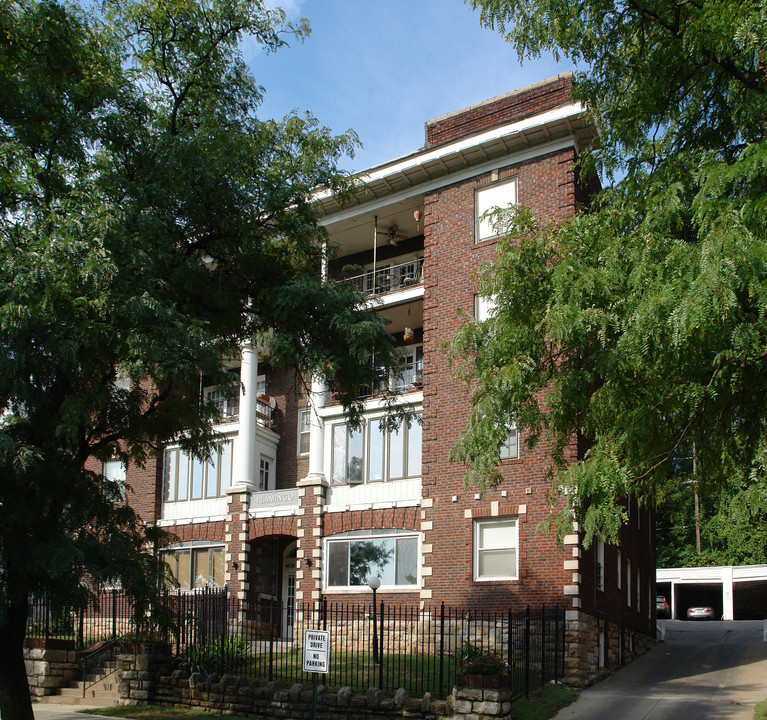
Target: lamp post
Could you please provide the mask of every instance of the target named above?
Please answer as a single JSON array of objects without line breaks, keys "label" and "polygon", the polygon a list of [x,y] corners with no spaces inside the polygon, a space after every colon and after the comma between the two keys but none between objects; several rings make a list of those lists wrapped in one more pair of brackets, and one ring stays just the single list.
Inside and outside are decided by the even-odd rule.
[{"label": "lamp post", "polygon": [[381,581],[380,577],[372,575],[368,577],[367,583],[373,592],[373,660],[374,664],[379,664],[378,651],[377,619],[376,598],[376,590],[380,587]]}]

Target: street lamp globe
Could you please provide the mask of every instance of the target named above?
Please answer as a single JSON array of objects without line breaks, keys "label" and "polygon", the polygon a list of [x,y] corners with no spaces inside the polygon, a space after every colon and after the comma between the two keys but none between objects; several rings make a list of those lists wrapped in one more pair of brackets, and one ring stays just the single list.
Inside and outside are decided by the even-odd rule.
[{"label": "street lamp globe", "polygon": [[381,584],[381,580],[379,576],[370,575],[367,580],[368,586],[375,592],[379,588]]}]

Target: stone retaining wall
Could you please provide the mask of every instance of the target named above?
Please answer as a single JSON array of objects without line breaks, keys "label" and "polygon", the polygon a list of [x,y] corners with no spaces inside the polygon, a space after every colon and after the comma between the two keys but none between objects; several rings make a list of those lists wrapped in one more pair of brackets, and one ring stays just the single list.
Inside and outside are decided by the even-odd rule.
[{"label": "stone retaining wall", "polygon": [[592,684],[616,672],[619,668],[648,651],[654,644],[654,638],[631,628],[622,627],[616,623],[581,612],[568,611],[568,618],[566,624],[566,641],[565,674],[563,682],[572,688],[582,688]]},{"label": "stone retaining wall", "polygon": [[510,719],[511,695],[511,690],[507,688],[501,689],[483,689],[458,686],[454,688],[450,701],[452,708],[452,720],[481,720],[485,717],[489,720],[506,720]]},{"label": "stone retaining wall", "polygon": [[[139,666],[148,667],[155,661],[146,656],[141,661],[137,655],[135,664],[125,656],[120,659],[123,666],[119,688],[120,704],[135,705],[152,703],[161,705],[199,708],[218,714],[255,715],[261,718],[270,718],[298,720],[312,717],[312,690],[298,683],[287,689],[275,682],[264,683],[230,675],[205,675],[176,670],[169,675],[161,674],[150,680],[148,670],[138,671]],[[366,694],[356,694],[349,688],[343,688],[337,692],[329,692],[320,684],[317,693],[317,717],[321,720],[397,720],[401,718],[421,718],[425,720],[440,720],[446,717],[446,703],[432,700],[428,693],[424,698],[411,699],[402,688],[391,698],[385,698],[379,688],[370,688]]]},{"label": "stone retaining wall", "polygon": [[67,685],[69,681],[77,677],[79,670],[79,666],[74,648],[54,641],[46,643],[42,642],[36,647],[24,647],[24,657],[30,694],[35,697],[57,694],[58,689]]}]

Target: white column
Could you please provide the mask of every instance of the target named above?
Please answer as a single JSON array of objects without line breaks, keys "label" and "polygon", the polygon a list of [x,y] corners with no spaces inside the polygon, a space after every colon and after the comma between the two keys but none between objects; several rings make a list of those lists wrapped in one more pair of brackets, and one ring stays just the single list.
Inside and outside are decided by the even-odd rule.
[{"label": "white column", "polygon": [[671,583],[670,602],[670,619],[677,619],[676,596],[676,585],[672,579]]},{"label": "white column", "polygon": [[[327,403],[327,387],[325,382],[313,377],[309,399],[310,421],[310,442],[309,475],[303,480],[315,484],[319,483],[324,485],[328,484],[324,474],[324,421],[316,411]],[[324,283],[328,278],[328,252],[327,243],[323,242],[322,250],[321,277]]]},{"label": "white column", "polygon": [[732,566],[727,566],[722,568],[723,607],[723,620],[734,620],[734,615],[733,579],[733,570]]},{"label": "white column", "polygon": [[317,379],[313,379],[311,395],[309,399],[310,417],[310,439],[309,478],[324,479],[324,420],[318,415],[317,410],[325,405],[327,390],[325,383]]},{"label": "white column", "polygon": [[239,432],[236,443],[237,450],[236,455],[235,480],[236,484],[243,484],[254,490],[258,490],[258,468],[259,450],[256,432],[257,418],[257,394],[258,358],[256,350],[249,341],[243,346],[241,354],[239,418]]}]

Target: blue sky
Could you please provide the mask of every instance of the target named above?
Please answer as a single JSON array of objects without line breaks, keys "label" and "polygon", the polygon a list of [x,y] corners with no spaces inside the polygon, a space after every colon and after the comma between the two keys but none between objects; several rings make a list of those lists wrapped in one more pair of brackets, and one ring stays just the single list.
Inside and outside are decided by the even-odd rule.
[{"label": "blue sky", "polygon": [[308,16],[313,32],[303,45],[295,42],[270,56],[247,44],[244,52],[257,81],[266,91],[261,117],[281,117],[290,110],[309,111],[336,133],[354,128],[364,145],[353,160],[345,159],[341,164],[344,169],[358,171],[410,152],[424,145],[424,121],[543,79],[570,68],[549,58],[528,60],[521,66],[514,51],[498,33],[479,27],[479,14],[458,0],[270,0],[285,9],[291,19]]}]

